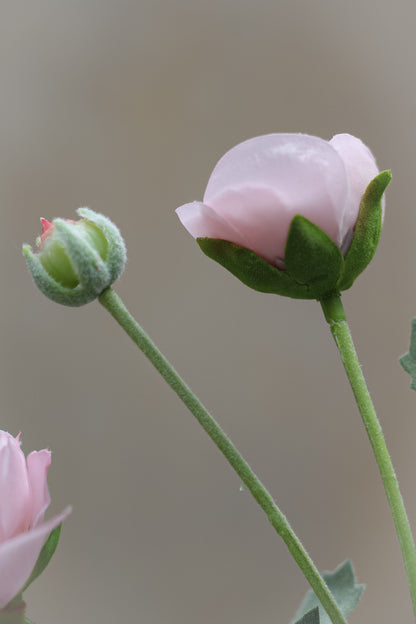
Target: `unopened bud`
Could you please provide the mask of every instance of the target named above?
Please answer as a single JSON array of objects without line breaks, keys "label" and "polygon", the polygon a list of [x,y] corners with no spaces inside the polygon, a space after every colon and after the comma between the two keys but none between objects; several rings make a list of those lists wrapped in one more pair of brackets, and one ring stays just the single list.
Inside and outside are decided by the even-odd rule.
[{"label": "unopened bud", "polygon": [[70,306],[81,306],[95,299],[120,276],[124,269],[126,261],[126,250],[124,241],[117,227],[106,217],[87,208],[80,208],[76,211],[82,219],[75,221],[57,218],[52,221],[41,219],[42,233],[36,240],[37,252],[33,253],[30,245],[24,245],[23,250],[29,270],[36,284],[43,294],[55,302]]}]

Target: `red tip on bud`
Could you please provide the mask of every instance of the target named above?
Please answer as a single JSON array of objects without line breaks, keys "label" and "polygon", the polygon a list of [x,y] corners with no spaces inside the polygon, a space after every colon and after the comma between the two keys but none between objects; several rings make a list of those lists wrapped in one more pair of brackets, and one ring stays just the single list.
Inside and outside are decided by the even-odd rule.
[{"label": "red tip on bud", "polygon": [[40,219],[42,228],[42,234],[46,234],[49,229],[54,226],[53,225],[52,222],[44,218],[43,218]]},{"label": "red tip on bud", "polygon": [[38,240],[38,248],[41,249],[44,242],[47,237],[53,232],[54,228],[54,226],[52,222],[44,218],[40,218],[41,223],[41,227],[42,229],[41,234]]}]

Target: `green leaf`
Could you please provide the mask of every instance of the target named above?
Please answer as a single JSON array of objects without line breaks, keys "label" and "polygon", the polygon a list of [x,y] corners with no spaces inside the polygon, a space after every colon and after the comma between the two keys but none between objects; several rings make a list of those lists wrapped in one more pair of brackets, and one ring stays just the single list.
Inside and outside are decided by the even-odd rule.
[{"label": "green leaf", "polygon": [[43,546],[36,563],[34,568],[29,578],[26,582],[24,586],[21,591],[22,592],[41,574],[48,564],[54,553],[58,544],[62,525],[58,525],[50,534]]},{"label": "green leaf", "polygon": [[317,607],[309,611],[299,620],[294,624],[320,624],[319,608]]},{"label": "green leaf", "polygon": [[344,272],[339,284],[339,290],[349,289],[357,277],[366,267],[372,259],[378,246],[382,228],[382,197],[392,177],[391,172],[387,170],[382,172],[371,181],[366,190],[362,199],[352,242],[345,258]]},{"label": "green leaf", "polygon": [[[323,577],[329,589],[333,595],[342,613],[345,617],[355,608],[358,603],[364,589],[365,585],[355,583],[354,573],[351,561],[348,560],[343,563],[333,572],[324,572]],[[331,621],[313,591],[310,590],[305,597],[293,620],[296,624],[300,624],[298,620],[304,624],[302,617],[309,614],[311,610],[317,607],[319,608],[319,624],[331,624]],[[314,620],[306,621],[309,624],[315,624]]]},{"label": "green leaf", "polygon": [[294,298],[305,299],[311,299],[316,298],[305,284],[299,284],[289,276],[287,272],[273,266],[254,252],[231,242],[219,239],[205,238],[197,238],[197,242],[204,253],[209,257],[223,266],[250,288],[261,292],[278,294]]},{"label": "green leaf", "polygon": [[410,343],[409,352],[400,357],[399,361],[403,368],[412,378],[411,384],[411,388],[416,391],[416,316],[412,321],[412,326]]},{"label": "green leaf", "polygon": [[307,285],[314,298],[319,299],[337,290],[337,284],[343,271],[344,259],[340,250],[331,238],[319,227],[301,215],[297,215],[292,219],[285,250],[285,265],[287,273],[299,284]]}]

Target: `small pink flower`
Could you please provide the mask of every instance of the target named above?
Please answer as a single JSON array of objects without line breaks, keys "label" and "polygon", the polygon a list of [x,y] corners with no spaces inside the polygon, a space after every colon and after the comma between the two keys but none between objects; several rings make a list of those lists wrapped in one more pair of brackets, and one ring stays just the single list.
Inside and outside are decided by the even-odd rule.
[{"label": "small pink flower", "polygon": [[70,514],[70,507],[47,522],[43,522],[45,512],[50,502],[50,498],[47,483],[47,472],[51,462],[51,454],[49,450],[33,451],[26,459],[20,447],[20,434],[15,438],[6,432],[0,430],[0,609],[5,607],[20,591],[31,574],[44,543],[53,529],[57,527]]},{"label": "small pink flower", "polygon": [[208,182],[203,201],[186,204],[176,210],[183,225],[195,238],[206,237],[226,240],[247,248],[255,252],[274,266],[284,267],[285,246],[291,221],[295,215],[302,215],[325,231],[345,254],[350,244],[362,197],[368,184],[379,172],[373,154],[359,139],[347,134],[337,134],[329,141],[303,134],[270,134],[250,139],[234,147],[223,156],[215,167]]}]

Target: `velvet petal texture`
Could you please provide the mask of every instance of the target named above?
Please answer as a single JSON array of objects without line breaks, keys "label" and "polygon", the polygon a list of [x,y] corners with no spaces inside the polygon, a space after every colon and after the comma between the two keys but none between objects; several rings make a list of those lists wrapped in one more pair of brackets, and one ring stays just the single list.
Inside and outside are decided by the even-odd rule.
[{"label": "velvet petal texture", "polygon": [[[369,183],[379,172],[374,157],[368,147],[359,139],[349,134],[336,134],[328,143],[336,150],[343,161],[346,171],[349,187],[349,196],[344,211],[342,228],[347,231],[355,226],[357,218],[357,205],[360,206],[360,202]],[[384,197],[382,203],[384,209]]]},{"label": "velvet petal texture", "polygon": [[28,479],[31,492],[31,517],[31,526],[36,527],[39,523],[43,521],[44,514],[50,503],[50,497],[47,482],[47,474],[51,461],[51,453],[47,449],[30,453],[27,458]]},{"label": "velvet petal texture", "polygon": [[51,461],[51,453],[47,449],[31,453],[26,459],[20,447],[20,434],[15,438],[7,432],[0,431],[0,609],[6,606],[22,588],[33,570],[43,545],[51,531],[58,526],[69,513],[69,509],[47,522],[43,522],[44,514],[50,502],[50,498],[47,483],[47,474]]},{"label": "velvet petal texture", "polygon": [[358,139],[347,134],[337,135],[329,142],[317,137],[301,134],[270,134],[250,139],[234,147],[221,158],[212,172],[202,202],[193,202],[177,209],[177,213],[183,224],[195,238],[215,238],[229,241],[252,250],[273,265],[280,268],[284,266],[285,247],[290,225],[294,216],[301,215],[322,229],[345,254],[352,235],[352,230],[357,219],[361,198],[369,182],[377,175],[378,171],[374,158],[368,148]]},{"label": "velvet petal texture", "polygon": [[64,512],[41,524],[35,528],[19,535],[0,544],[0,609],[4,608],[20,591],[29,577],[36,563],[43,545],[51,532],[55,528],[62,523],[72,510],[68,507]]}]

